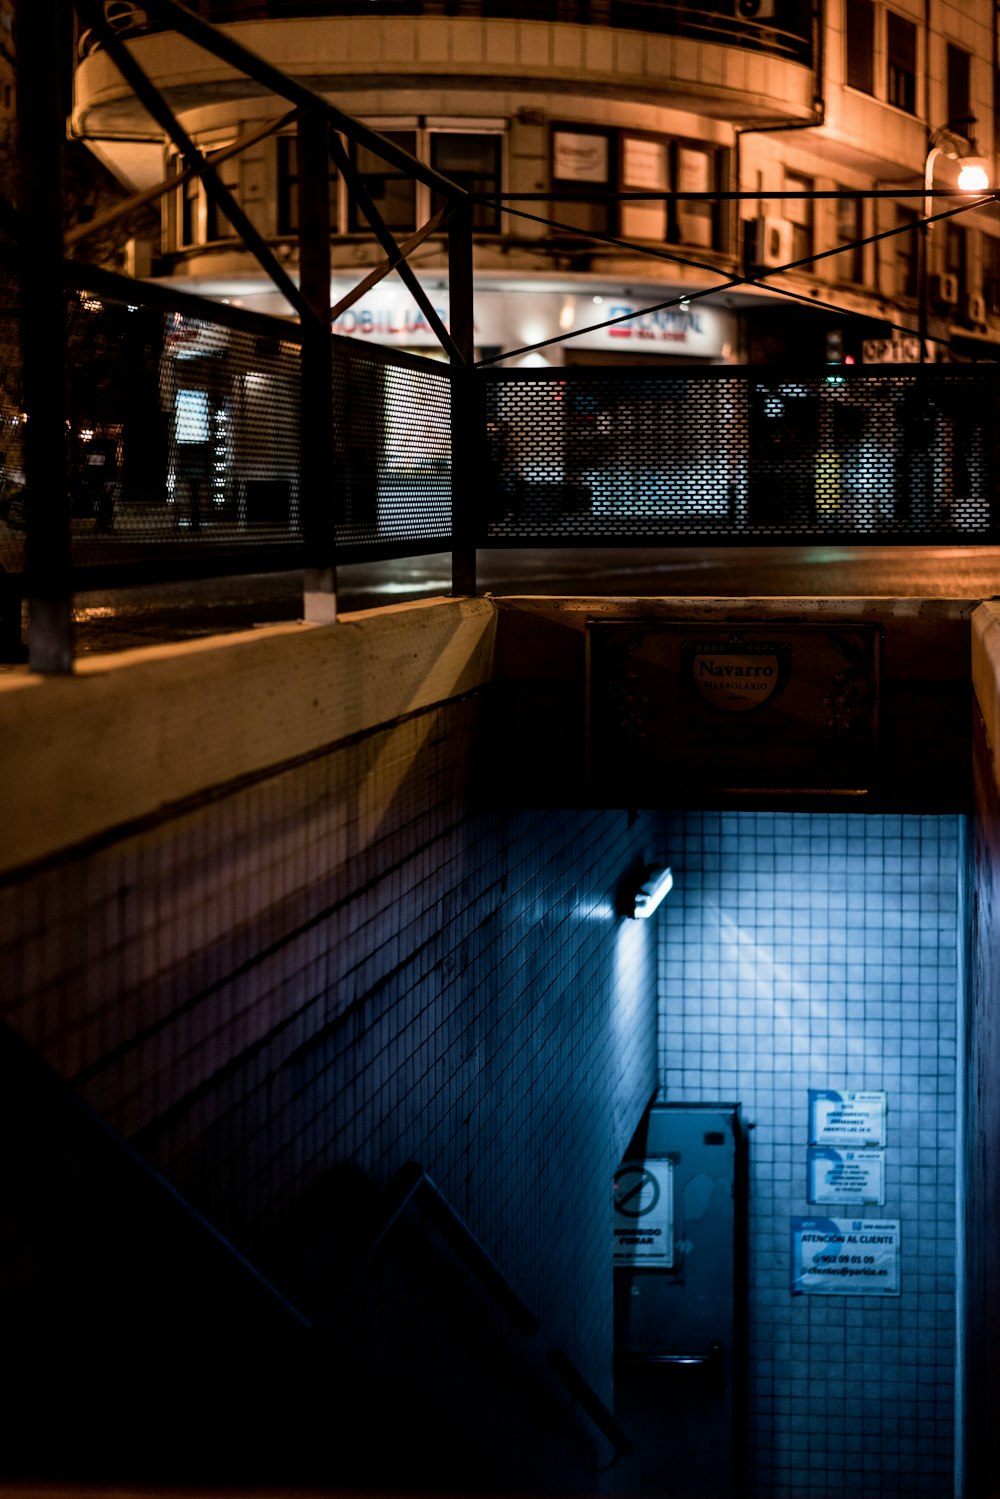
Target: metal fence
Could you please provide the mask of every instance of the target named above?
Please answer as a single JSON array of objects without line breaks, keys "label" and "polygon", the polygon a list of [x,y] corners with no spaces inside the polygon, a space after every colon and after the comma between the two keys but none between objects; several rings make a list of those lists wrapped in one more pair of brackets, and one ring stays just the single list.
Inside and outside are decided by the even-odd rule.
[{"label": "metal fence", "polygon": [[[141,581],[145,577],[302,566],[305,559],[299,453],[301,334],[298,326],[87,270],[85,283],[68,293],[67,472],[71,564],[78,586],[88,580]],[[451,534],[450,457],[450,373],[446,365],[336,339],[333,357],[335,491],[320,502],[334,512],[337,547],[344,559],[448,548]],[[29,511],[24,481],[17,280],[8,270],[0,282],[0,567],[13,576],[24,572]]]},{"label": "metal fence", "polygon": [[995,366],[926,365],[865,368],[847,366],[799,374],[763,367],[641,370],[624,368],[493,371],[485,374],[485,425],[490,447],[490,499],[482,545],[682,544],[742,541],[798,543],[835,539],[847,542],[994,542],[1000,538],[996,501],[997,376]]},{"label": "metal fence", "polygon": [[[692,544],[814,541],[987,544],[1000,541],[997,505],[997,375],[995,366],[882,366],[794,374],[766,367],[470,369],[336,338],[333,347],[332,490],[311,500],[333,521],[337,556],[345,562],[453,549],[457,531],[474,547]],[[86,282],[68,294],[67,505],[71,565],[75,586],[308,566],[300,461],[301,333],[298,325],[86,270]],[[0,283],[0,567],[13,579],[24,573],[29,513],[24,483],[15,278],[8,271]],[[459,431],[462,482],[453,518],[453,389],[467,381]]]}]

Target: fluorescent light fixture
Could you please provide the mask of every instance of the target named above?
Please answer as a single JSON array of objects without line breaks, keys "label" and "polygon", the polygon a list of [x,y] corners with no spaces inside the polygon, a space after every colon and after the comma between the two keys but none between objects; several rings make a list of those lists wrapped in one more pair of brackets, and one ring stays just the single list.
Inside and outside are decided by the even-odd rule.
[{"label": "fluorescent light fixture", "polygon": [[672,870],[668,867],[652,865],[646,868],[642,883],[634,894],[632,902],[633,908],[630,914],[635,918],[648,918],[653,914],[673,886]]}]

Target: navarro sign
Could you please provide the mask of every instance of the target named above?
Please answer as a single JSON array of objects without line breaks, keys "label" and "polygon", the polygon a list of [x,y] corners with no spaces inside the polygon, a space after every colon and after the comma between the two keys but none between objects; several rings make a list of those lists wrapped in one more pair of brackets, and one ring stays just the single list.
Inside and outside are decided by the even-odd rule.
[{"label": "navarro sign", "polygon": [[777,619],[740,622],[597,619],[588,624],[588,760],[590,785],[606,796],[626,798],[625,805],[671,805],[685,795],[797,792],[809,796],[862,795],[876,789],[879,631],[871,624],[815,624]]},{"label": "navarro sign", "polygon": [[762,706],[783,687],[790,668],[791,652],[788,642],[745,642],[740,635],[733,635],[721,650],[718,643],[681,642],[681,658],[684,669],[699,694],[716,709],[730,713],[743,713]]}]

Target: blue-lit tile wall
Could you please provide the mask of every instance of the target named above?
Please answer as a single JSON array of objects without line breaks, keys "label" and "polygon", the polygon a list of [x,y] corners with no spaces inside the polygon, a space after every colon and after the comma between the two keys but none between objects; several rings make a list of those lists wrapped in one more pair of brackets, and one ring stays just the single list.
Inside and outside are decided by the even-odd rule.
[{"label": "blue-lit tile wall", "polygon": [[[661,1096],[669,1101],[739,1100],[750,1123],[749,1400],[750,1494],[778,1499],[953,1494],[956,1255],[956,1059],[960,1012],[957,956],[960,820],[954,817],[716,813],[676,814],[669,819],[667,845],[677,883],[660,916]],[[810,1207],[805,1186],[809,1088],[887,1090],[886,1204],[874,1208]],[[790,1295],[789,1228],[792,1215],[900,1220],[900,1297]]]},{"label": "blue-lit tile wall", "polygon": [[[625,871],[658,851],[659,818],[616,811],[483,810],[472,805],[471,769],[479,724],[477,702],[471,698],[423,713],[248,785],[242,785],[0,886],[0,1012],[99,1110],[312,1315],[345,1314],[337,1293],[344,1239],[357,1240],[359,1212],[337,1207],[356,1183],[379,1189],[410,1159],[425,1168],[544,1325],[538,1344],[562,1347],[606,1401],[611,1402],[611,1179],[656,1084],[657,950],[654,924],[618,918],[613,894]],[[391,1313],[357,1293],[373,1347]],[[418,1354],[424,1384],[434,1383],[437,1328]],[[414,1256],[403,1235],[381,1257],[407,1267]],[[556,1469],[532,1474],[532,1491],[555,1492]],[[417,1273],[408,1289],[412,1304],[427,1288]],[[575,1437],[565,1450],[579,1462],[586,1454]],[[448,1427],[452,1408],[442,1400],[439,1423]]]}]

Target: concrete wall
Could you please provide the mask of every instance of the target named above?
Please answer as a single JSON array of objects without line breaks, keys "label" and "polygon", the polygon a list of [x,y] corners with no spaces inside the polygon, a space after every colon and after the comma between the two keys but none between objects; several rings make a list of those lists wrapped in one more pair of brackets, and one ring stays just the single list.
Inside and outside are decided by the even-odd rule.
[{"label": "concrete wall", "polygon": [[[476,774],[483,699],[491,668],[493,607],[458,602],[350,618],[334,627],[291,627],[194,647],[91,660],[74,679],[7,678],[0,691],[6,873],[0,891],[0,989],[3,1017],[306,1310],[336,1328],[335,1357],[359,1390],[348,1431],[330,1427],[331,1476],[364,1484],[477,1483],[592,1491],[607,1448],[577,1414],[553,1441],[544,1428],[565,1406],[516,1340],[512,1343],[434,1233],[410,1213],[342,1296],[378,1189],[410,1158],[424,1166],[543,1323],[538,1347],[561,1346],[610,1403],[610,1183],[615,1165],[655,1085],[656,961],[651,926],[617,917],[614,891],[629,867],[656,854],[653,820],[620,812],[491,811]],[[370,1441],[375,1414],[395,1439]]]},{"label": "concrete wall", "polygon": [[[959,818],[733,812],[671,816],[666,840],[676,884],[661,917],[661,1096],[672,1102],[738,1098],[753,1129],[750,1134],[749,1409],[750,1493],[761,1496],[950,1496],[953,1492],[956,1337],[956,1118],[959,1009]],[[888,1098],[884,1205],[811,1207],[807,1199],[808,1089],[886,1090]],[[900,1296],[790,1294],[790,1221],[792,1216],[900,1222]]]},{"label": "concrete wall", "polygon": [[1000,1437],[996,1416],[1000,1403],[1000,1374],[995,1353],[1000,1336],[1000,1304],[996,1278],[1000,1232],[1000,1092],[996,1083],[1000,1076],[1000,609],[994,602],[981,605],[973,618],[972,665],[976,704],[973,735],[976,807],[969,847],[968,1023],[965,1114],[968,1122],[964,1166],[967,1307],[964,1326],[966,1374],[965,1393],[966,1461],[965,1490],[968,1499],[986,1499],[1000,1491]]}]

